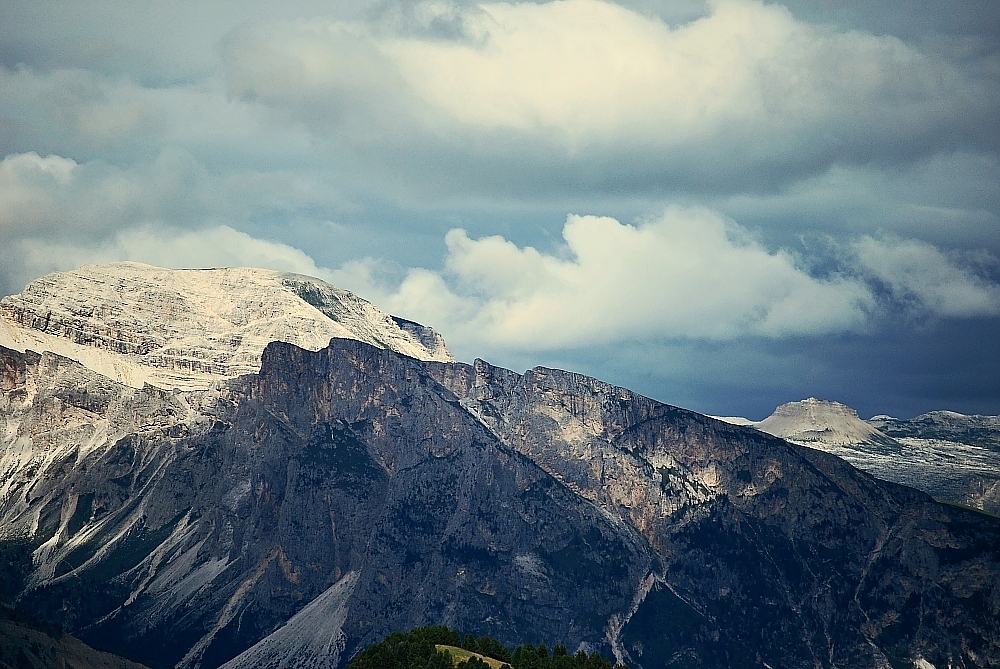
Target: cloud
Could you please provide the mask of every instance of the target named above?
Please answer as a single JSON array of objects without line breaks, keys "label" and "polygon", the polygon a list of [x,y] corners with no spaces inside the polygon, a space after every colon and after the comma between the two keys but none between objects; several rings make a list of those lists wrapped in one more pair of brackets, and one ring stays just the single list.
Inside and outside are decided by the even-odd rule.
[{"label": "cloud", "polygon": [[1000,263],[986,252],[949,252],[920,240],[862,235],[836,241],[802,258],[785,249],[771,250],[736,221],[707,208],[672,206],[657,218],[628,225],[609,217],[569,215],[563,229],[563,245],[549,252],[515,244],[501,236],[470,237],[464,229],[452,229],[445,237],[447,252],[442,270],[412,268],[399,283],[380,279],[385,273],[374,260],[354,261],[328,275],[333,281],[358,292],[398,314],[435,326],[462,353],[535,351],[604,350],[611,344],[650,346],[657,342],[816,339],[847,333],[868,335],[887,328],[899,314],[909,318],[972,319],[1000,315],[1000,285],[990,275]]},{"label": "cloud", "polygon": [[361,23],[317,19],[235,32],[226,39],[222,51],[230,93],[265,105],[352,150],[371,167],[427,187],[503,192],[513,189],[562,191],[580,187],[603,192],[660,192],[671,189],[757,187],[841,162],[862,164],[911,159],[982,140],[984,121],[992,116],[997,91],[947,61],[923,53],[893,37],[838,31],[801,22],[781,6],[746,0],[713,1],[706,16],[675,27],[620,6],[596,0],[561,0],[545,3],[486,3],[460,10],[440,3],[423,5],[429,17],[438,6],[448,34],[391,32]]},{"label": "cloud", "polygon": [[[315,272],[316,265],[303,262],[304,254],[286,246],[256,247],[234,227],[256,216],[291,217],[304,210],[314,215],[338,208],[341,202],[335,189],[309,173],[246,171],[215,175],[182,149],[167,148],[150,163],[141,163],[122,169],[98,160],[81,163],[59,155],[42,156],[34,152],[7,155],[0,162],[0,247],[9,249],[0,268],[0,291],[19,290],[25,282],[46,271],[71,268],[83,263],[130,258],[156,263],[161,253],[164,264],[182,263],[186,254],[200,263],[223,265],[277,262]],[[226,232],[232,239],[201,239],[207,229]],[[142,242],[149,239],[157,240],[146,247]]]},{"label": "cloud", "polygon": [[62,231],[70,234],[84,232],[99,232],[109,225],[108,218],[129,217],[128,211],[137,204],[131,196],[125,175],[119,170],[100,164],[81,166],[74,160],[54,155],[43,157],[33,152],[6,156],[0,163],[0,235],[7,237],[19,234],[43,234],[47,232]]},{"label": "cloud", "polygon": [[886,286],[895,300],[909,305],[921,313],[931,313],[939,316],[965,318],[979,316],[994,316],[1000,313],[1000,286],[979,275],[970,267],[962,267],[939,249],[922,241],[891,238],[878,239],[871,236],[864,236],[853,244],[860,268]]},{"label": "cloud", "polygon": [[607,217],[568,216],[563,232],[565,247],[555,254],[516,245],[499,236],[471,239],[464,230],[454,229],[445,237],[448,251],[444,271],[412,270],[395,292],[383,295],[389,309],[437,326],[453,339],[475,341],[495,347],[540,350],[626,341],[684,338],[727,340],[745,336],[780,337],[837,333],[862,328],[873,299],[864,283],[841,275],[819,280],[805,272],[787,251],[768,251],[737,224],[710,210],[670,208],[661,217],[632,226]]},{"label": "cloud", "polygon": [[872,166],[834,166],[822,174],[802,179],[779,190],[765,193],[747,192],[710,199],[703,203],[747,225],[766,229],[769,239],[823,236],[854,238],[877,231],[905,238],[917,238],[940,247],[972,250],[985,249],[1000,255],[1000,242],[996,233],[1000,228],[1000,200],[997,186],[1000,182],[1000,162],[995,154],[956,153],[936,155],[926,160],[889,169]]},{"label": "cloud", "polygon": [[196,230],[180,230],[167,227],[141,226],[120,231],[111,238],[101,242],[83,245],[38,239],[19,240],[15,245],[21,264],[21,272],[26,276],[25,283],[32,278],[52,271],[72,269],[81,265],[131,260],[169,268],[200,268],[246,266],[289,271],[326,279],[335,279],[335,274],[330,270],[318,267],[312,258],[302,251],[285,244],[256,238],[227,226],[219,226]]},{"label": "cloud", "polygon": [[153,162],[125,170],[100,161],[92,161],[81,164],[72,159],[56,155],[42,157],[35,152],[7,155],[0,163],[0,237],[58,234],[70,238],[107,235],[125,227],[142,223],[200,218],[219,205],[221,195],[215,187],[219,184],[190,155],[178,150],[166,150]]},{"label": "cloud", "polygon": [[0,112],[15,131],[0,137],[0,152],[11,153],[28,151],[53,152],[78,156],[105,154],[135,154],[149,149],[149,142],[162,134],[170,122],[150,92],[126,81],[113,81],[88,71],[76,68],[65,68],[42,73],[22,65],[14,69],[0,68]]}]

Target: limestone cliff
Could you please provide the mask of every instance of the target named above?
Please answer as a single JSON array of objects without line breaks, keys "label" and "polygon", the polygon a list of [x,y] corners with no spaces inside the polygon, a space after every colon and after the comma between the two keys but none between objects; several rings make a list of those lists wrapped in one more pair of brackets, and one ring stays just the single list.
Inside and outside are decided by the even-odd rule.
[{"label": "limestone cliff", "polygon": [[33,281],[21,293],[0,299],[0,345],[16,350],[53,351],[113,379],[138,388],[147,382],[162,388],[203,389],[215,381],[258,371],[262,351],[270,341],[285,341],[314,351],[325,347],[331,338],[351,338],[423,360],[454,360],[440,335],[426,326],[389,316],[358,296],[311,277],[255,268],[236,268],[201,270],[170,270],[132,262],[121,262],[50,274]]}]

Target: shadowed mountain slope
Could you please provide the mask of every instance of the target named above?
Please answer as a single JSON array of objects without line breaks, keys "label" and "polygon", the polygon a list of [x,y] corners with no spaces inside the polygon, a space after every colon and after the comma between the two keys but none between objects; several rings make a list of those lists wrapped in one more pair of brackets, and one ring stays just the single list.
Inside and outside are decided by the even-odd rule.
[{"label": "shadowed mountain slope", "polygon": [[[243,377],[209,392],[167,393],[151,387],[136,389],[111,382],[62,357],[4,351],[8,429],[7,455],[21,453],[19,473],[5,477],[1,508],[6,532],[27,535],[36,544],[34,569],[17,603],[73,631],[98,647],[119,651],[153,666],[216,666],[247,650],[234,666],[260,666],[292,649],[306,660],[334,666],[362,647],[396,629],[441,622],[513,642],[556,638],[607,650],[607,621],[627,614],[638,585],[650,572],[651,553],[637,532],[604,514],[498,440],[413,359],[350,340],[338,340],[320,353],[275,343],[266,350],[261,374]],[[280,630],[303,622],[314,634],[312,641]],[[308,622],[339,620],[321,630]]]},{"label": "shadowed mountain slope", "polygon": [[923,493],[879,481],[833,456],[658,402],[584,376],[540,368],[521,375],[477,361],[475,365],[421,361],[352,340],[336,339],[319,352],[274,342],[263,352],[261,372],[186,393],[119,384],[59,355],[0,350],[4,426],[0,475],[0,523],[5,537],[31,540],[35,558],[17,603],[93,644],[156,667],[335,667],[392,631],[436,623],[495,637],[509,645],[546,640],[616,655],[634,667],[902,667],[922,660],[940,667],[990,667],[1000,662],[1000,520],[936,503]]},{"label": "shadowed mountain slope", "polygon": [[[939,666],[990,666],[999,661],[1000,521],[983,515],[940,505],[922,493],[874,479],[829,454],[791,444],[766,434],[665,405],[581,375],[540,368],[518,375],[477,360],[475,365],[428,365],[500,437],[571,487],[640,530],[664,563],[665,571],[648,585],[650,594],[623,627],[617,646],[622,656],[649,666],[863,666],[910,665],[921,658]],[[677,602],[688,602],[700,615],[684,619]],[[688,634],[676,631],[678,619]]]}]

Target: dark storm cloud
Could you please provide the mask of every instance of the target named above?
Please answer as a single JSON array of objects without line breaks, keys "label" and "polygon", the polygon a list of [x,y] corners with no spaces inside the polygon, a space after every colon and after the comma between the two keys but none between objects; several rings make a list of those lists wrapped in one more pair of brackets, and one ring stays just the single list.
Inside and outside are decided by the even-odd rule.
[{"label": "dark storm cloud", "polygon": [[969,414],[996,415],[1000,402],[1000,359],[987,351],[990,342],[1000,341],[1000,322],[996,319],[968,319],[960,321],[942,320],[917,326],[910,322],[896,322],[875,333],[781,340],[746,339],[736,342],[666,341],[619,345],[612,357],[605,348],[578,349],[530,355],[504,354],[490,360],[520,370],[537,364],[587,373],[665,401],[711,415],[734,415],[761,421],[782,403],[811,396],[834,399],[857,409],[863,418],[883,413],[906,419],[931,410],[949,410]]}]

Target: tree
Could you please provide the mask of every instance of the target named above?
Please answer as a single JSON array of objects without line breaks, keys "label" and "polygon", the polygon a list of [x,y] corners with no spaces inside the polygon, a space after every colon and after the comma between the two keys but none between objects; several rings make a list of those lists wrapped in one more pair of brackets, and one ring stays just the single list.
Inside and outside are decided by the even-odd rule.
[{"label": "tree", "polygon": [[596,653],[588,655],[582,648],[572,657],[564,644],[555,644],[550,658],[549,650],[543,642],[537,648],[530,643],[519,645],[511,652],[497,640],[487,636],[476,638],[469,633],[461,637],[457,631],[441,626],[416,628],[406,633],[394,632],[382,641],[370,646],[355,656],[346,669],[490,669],[490,664],[479,657],[473,657],[456,664],[453,655],[446,650],[439,651],[436,646],[460,647],[484,657],[498,660],[505,663],[500,669],[628,669],[623,667],[614,668],[611,662]]}]

